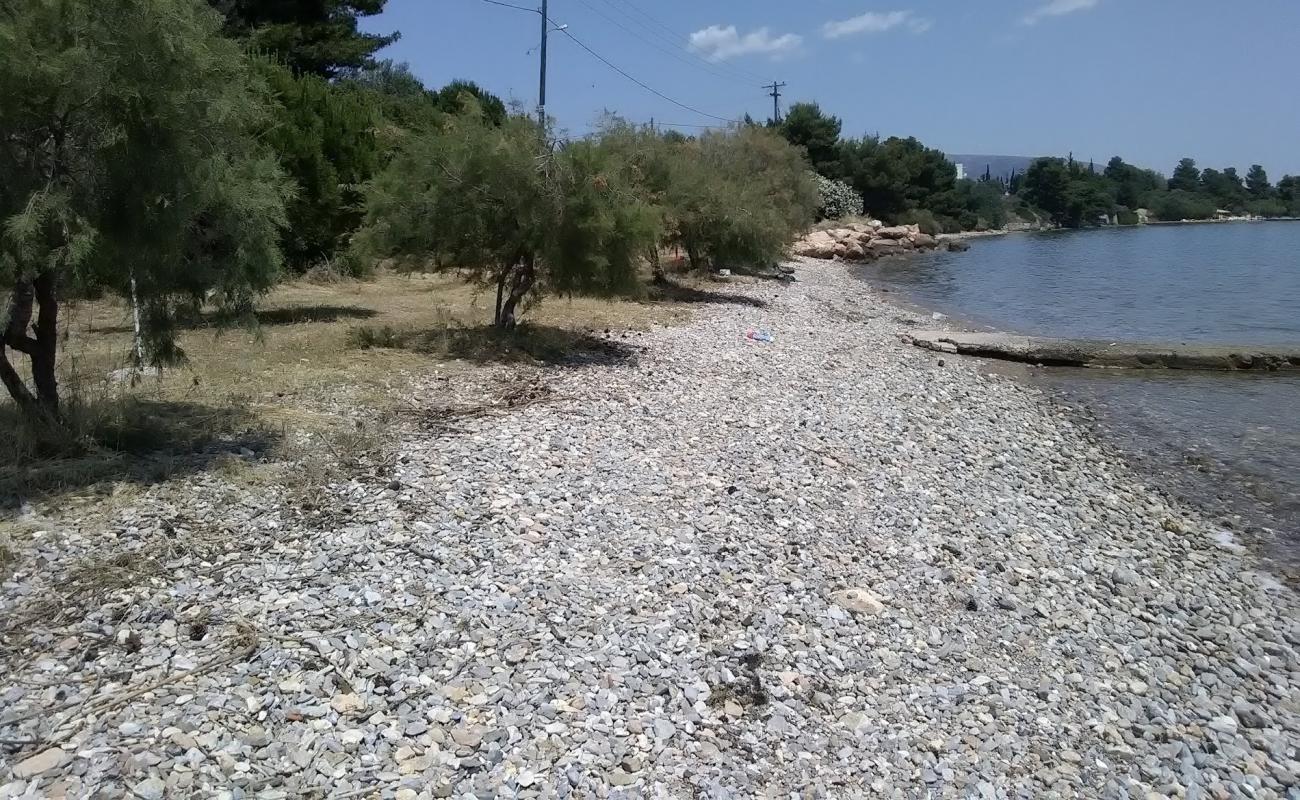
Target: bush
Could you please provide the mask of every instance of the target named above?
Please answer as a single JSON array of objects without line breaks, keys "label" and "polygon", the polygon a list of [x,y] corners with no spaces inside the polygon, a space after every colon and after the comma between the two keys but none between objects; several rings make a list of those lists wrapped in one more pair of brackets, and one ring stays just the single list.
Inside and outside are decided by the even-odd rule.
[{"label": "bush", "polygon": [[921,232],[934,236],[944,232],[943,226],[931,211],[923,209],[917,209],[904,212],[897,217],[898,224],[914,224],[919,226]]},{"label": "bush", "polygon": [[862,196],[850,185],[841,181],[826,178],[814,173],[820,198],[819,219],[839,219],[850,216],[862,216],[864,209]]},{"label": "bush", "polygon": [[1214,218],[1216,207],[1214,200],[1200,194],[1181,189],[1176,189],[1171,191],[1156,194],[1151,197],[1149,208],[1158,219],[1166,221],[1176,221],[1185,219],[1200,220]]},{"label": "bush", "polygon": [[1288,210],[1285,204],[1275,199],[1253,201],[1247,205],[1247,210],[1251,215],[1268,218],[1288,216]]},{"label": "bush", "polygon": [[699,139],[673,144],[667,152],[668,176],[663,201],[666,212],[666,243],[684,248],[693,267],[731,268],[741,271],[783,259],[789,244],[813,222],[819,200],[816,185],[807,171],[801,153],[776,134],[763,128],[744,127],[727,131],[710,132]]},{"label": "bush", "polygon": [[1140,221],[1138,215],[1135,211],[1125,208],[1120,208],[1117,213],[1117,221],[1120,226],[1131,226],[1138,225]]},{"label": "bush", "polygon": [[513,328],[522,305],[548,293],[605,295],[628,292],[637,286],[637,264],[658,234],[657,215],[644,196],[624,178],[622,167],[595,142],[580,140],[553,149],[535,122],[522,116],[508,118],[498,127],[478,113],[448,116],[440,126],[410,139],[394,157],[390,165],[367,185],[367,222],[354,239],[355,252],[367,264],[386,257],[410,268],[441,270],[458,268],[472,280],[496,288],[495,324],[502,329]]}]

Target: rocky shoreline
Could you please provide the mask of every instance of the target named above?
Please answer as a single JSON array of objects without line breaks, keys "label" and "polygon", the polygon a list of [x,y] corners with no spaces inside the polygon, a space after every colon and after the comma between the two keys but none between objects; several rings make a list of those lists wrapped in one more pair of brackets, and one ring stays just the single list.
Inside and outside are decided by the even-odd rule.
[{"label": "rocky shoreline", "polygon": [[[1297,598],[1198,513],[1174,506],[1034,389],[985,373],[981,362],[921,351],[897,339],[914,322],[831,261],[799,260],[792,286],[735,285],[745,302],[708,306],[688,325],[653,330],[617,359],[529,372],[491,366],[451,389],[434,375],[409,388],[411,406],[427,410],[395,428],[385,464],[327,488],[329,502],[311,511],[280,488],[232,485],[215,472],[162,485],[91,516],[50,506],[30,509],[22,522],[35,533],[0,589],[4,642],[0,665],[0,797],[96,796],[621,797],[1294,797],[1300,782],[1300,634]],[[524,379],[530,403],[445,424],[435,413],[491,386]],[[71,566],[141,564],[152,565],[126,584],[81,593]]]}]

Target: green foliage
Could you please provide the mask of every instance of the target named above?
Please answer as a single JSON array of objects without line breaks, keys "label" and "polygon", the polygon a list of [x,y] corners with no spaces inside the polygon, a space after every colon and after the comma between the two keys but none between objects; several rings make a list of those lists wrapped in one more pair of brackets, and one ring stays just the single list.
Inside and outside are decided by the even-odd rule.
[{"label": "green foliage", "polygon": [[1255,164],[1250,167],[1245,180],[1246,188],[1252,199],[1257,200],[1268,200],[1273,194],[1273,189],[1263,165]]},{"label": "green foliage", "polygon": [[288,208],[289,224],[281,241],[287,262],[295,271],[302,272],[323,261],[331,260],[358,226],[362,217],[360,185],[374,173],[380,158],[374,132],[377,118],[376,103],[357,87],[329,83],[313,75],[294,76],[286,68],[268,64],[262,67],[277,103],[277,118],[266,139],[278,154],[282,167],[298,186]]},{"label": "green foliage", "polygon": [[1175,189],[1149,198],[1150,209],[1159,219],[1167,221],[1192,220],[1202,220],[1214,218],[1217,205],[1213,199],[1200,193],[1181,189]]},{"label": "green foliage", "polygon": [[1279,180],[1276,189],[1278,199],[1287,209],[1286,214],[1292,216],[1300,216],[1300,177],[1288,175]]},{"label": "green foliage", "polygon": [[284,64],[296,73],[308,73],[327,78],[336,77],[350,70],[366,67],[373,63],[373,54],[399,38],[396,34],[386,36],[363,33],[358,28],[359,19],[381,13],[387,0],[207,0],[226,19],[225,31],[230,35],[247,39],[254,52],[263,53]]},{"label": "green foliage", "polygon": [[[151,337],[150,357],[160,361],[180,356],[169,333],[175,308],[212,299],[230,309],[248,309],[255,294],[271,286],[280,264],[278,241],[287,189],[273,154],[257,135],[270,126],[267,99],[239,45],[219,36],[220,17],[192,0],[23,0],[0,15],[0,196],[0,283],[12,288],[3,344],[32,358],[37,398],[48,410],[58,405],[53,373],[58,299],[107,290],[129,296],[133,282],[144,311],[145,333]],[[4,358],[0,358],[0,376],[20,404],[34,402]],[[26,334],[33,302],[41,307],[32,338]]]},{"label": "green foliage", "polygon": [[1125,163],[1119,156],[1112,157],[1102,175],[1114,185],[1116,201],[1119,205],[1134,209],[1141,206],[1143,196],[1151,192],[1164,189],[1166,183],[1160,174]]},{"label": "green foliage", "polygon": [[981,229],[1000,229],[1008,222],[1007,206],[1001,182],[989,180],[976,181],[962,180],[957,182],[956,189],[958,200],[963,210],[958,218],[961,228],[966,230]]},{"label": "green foliage", "polygon": [[1139,215],[1134,211],[1126,207],[1122,207],[1117,212],[1117,224],[1124,226],[1134,226],[1139,224],[1140,220]]},{"label": "green foliage", "polygon": [[821,175],[831,178],[842,177],[838,156],[839,139],[842,126],[840,118],[824,114],[817,103],[802,102],[791,105],[780,127],[780,132],[791,144],[804,150],[813,169]]},{"label": "green foliage", "polygon": [[652,244],[656,235],[656,212],[622,176],[622,170],[597,143],[580,141],[552,150],[535,123],[523,117],[509,117],[499,126],[489,125],[480,114],[449,116],[437,127],[409,140],[384,171],[369,183],[366,224],[353,242],[363,259],[391,258],[412,268],[457,269],[482,284],[497,286],[497,326],[512,328],[519,305],[548,293],[614,294],[636,289],[638,257]]},{"label": "green foliage", "polygon": [[858,140],[844,140],[840,146],[840,161],[843,178],[862,194],[866,212],[895,223],[905,211],[924,208],[944,216],[955,216],[962,211],[956,193],[956,168],[942,152],[926,147],[914,138],[903,139],[894,137],[881,141],[873,136]]},{"label": "green foliage", "polygon": [[1025,173],[1022,195],[1027,202],[1047,213],[1055,225],[1074,228],[1084,225],[1097,224],[1115,212],[1116,205],[1112,186],[1105,176],[1083,168],[1076,162],[1055,158],[1043,158],[1035,161]]},{"label": "green foliage", "polygon": [[772,131],[757,127],[742,127],[725,131],[712,131],[695,140],[675,144],[668,153],[669,179],[663,200],[670,223],[668,242],[684,248],[693,266],[743,270],[775,262],[783,256],[789,244],[813,222],[819,199],[817,188],[808,173],[802,154]]},{"label": "green foliage", "polygon": [[915,209],[902,213],[896,221],[900,224],[916,224],[922,232],[933,236],[944,232],[944,227],[932,212],[922,209]]},{"label": "green foliage", "polygon": [[1249,202],[1246,209],[1249,215],[1268,218],[1283,217],[1288,215],[1288,208],[1282,201],[1276,198],[1268,198],[1270,199],[1255,200]]},{"label": "green foliage", "polygon": [[1194,159],[1183,158],[1176,167],[1171,178],[1168,183],[1168,190],[1173,191],[1179,190],[1189,192],[1197,192],[1201,186],[1201,174]]},{"label": "green foliage", "polygon": [[814,178],[817,184],[820,200],[818,214],[820,219],[838,219],[849,216],[861,216],[864,208],[862,198],[853,187],[841,181],[830,179],[814,173]]},{"label": "green foliage", "polygon": [[1242,181],[1235,168],[1230,167],[1221,171],[1208,168],[1202,172],[1200,190],[1211,198],[1221,208],[1232,211],[1239,211],[1244,209],[1246,198],[1246,191]]},{"label": "green foliage", "polygon": [[454,80],[435,94],[437,108],[445,114],[462,114],[476,104],[486,123],[493,125],[500,125],[504,123],[507,113],[505,105],[501,99],[483,89],[473,82],[464,80]]}]

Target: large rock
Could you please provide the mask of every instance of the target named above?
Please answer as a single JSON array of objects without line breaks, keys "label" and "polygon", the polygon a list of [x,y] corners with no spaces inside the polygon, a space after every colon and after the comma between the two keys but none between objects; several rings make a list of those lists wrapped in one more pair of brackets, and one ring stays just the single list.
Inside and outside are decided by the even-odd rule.
[{"label": "large rock", "polygon": [[937,245],[937,240],[931,235],[923,233],[918,233],[911,239],[918,249],[934,249]]},{"label": "large rock", "polygon": [[898,240],[907,239],[913,233],[908,226],[893,226],[889,227],[883,227],[876,231],[876,235],[881,238],[889,240]]},{"label": "large rock", "polygon": [[872,241],[870,245],[870,249],[873,255],[877,257],[890,255],[904,252],[904,247],[901,240],[880,238]]}]

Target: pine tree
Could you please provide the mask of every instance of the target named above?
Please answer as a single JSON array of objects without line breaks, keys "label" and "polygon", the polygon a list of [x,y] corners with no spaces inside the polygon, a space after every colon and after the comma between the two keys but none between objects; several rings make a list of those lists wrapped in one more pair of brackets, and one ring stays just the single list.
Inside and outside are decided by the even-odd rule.
[{"label": "pine tree", "polygon": [[382,13],[387,0],[207,0],[225,19],[227,33],[238,38],[246,38],[254,50],[284,64],[296,73],[308,73],[329,78],[372,65],[374,53],[398,39],[398,34],[382,35],[362,33],[359,29],[359,19]]}]

